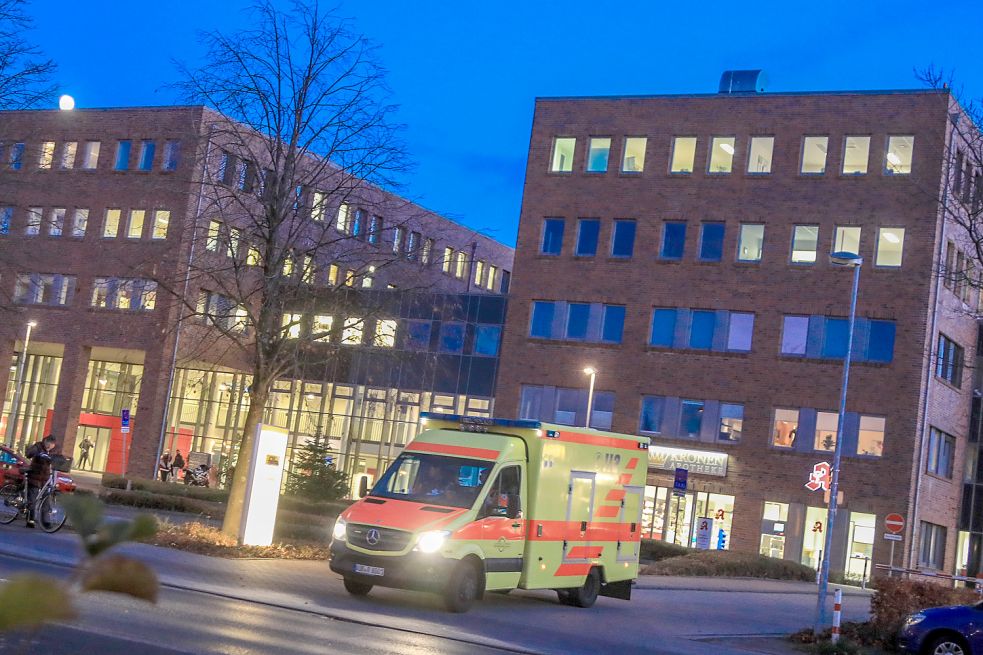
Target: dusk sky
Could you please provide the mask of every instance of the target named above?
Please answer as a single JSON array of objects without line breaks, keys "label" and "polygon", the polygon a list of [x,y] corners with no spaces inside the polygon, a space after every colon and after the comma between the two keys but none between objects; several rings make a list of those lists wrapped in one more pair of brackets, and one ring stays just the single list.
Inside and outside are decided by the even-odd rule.
[{"label": "dusk sky", "polygon": [[[967,98],[983,98],[983,4],[980,0],[798,3],[782,2],[732,3],[594,2],[499,2],[471,3],[340,0],[339,14],[354,19],[357,29],[381,46],[379,55],[400,110],[397,119],[408,126],[405,136],[415,168],[405,177],[402,195],[514,246],[535,96],[715,92],[724,69],[765,68],[773,91],[896,89],[918,87],[912,69],[934,64],[953,71]],[[176,104],[180,99],[163,86],[177,78],[171,60],[195,61],[200,54],[197,31],[216,29],[233,31],[245,25],[244,0],[154,2],[33,0],[27,9],[37,21],[34,39],[59,65],[58,82],[84,107]]]}]

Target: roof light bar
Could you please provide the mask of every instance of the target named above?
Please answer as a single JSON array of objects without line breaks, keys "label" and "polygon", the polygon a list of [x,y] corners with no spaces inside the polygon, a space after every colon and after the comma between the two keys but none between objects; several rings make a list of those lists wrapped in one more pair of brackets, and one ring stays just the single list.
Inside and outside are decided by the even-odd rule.
[{"label": "roof light bar", "polygon": [[466,416],[431,412],[424,412],[420,414],[421,419],[455,422],[472,425],[479,425],[507,427],[527,429],[538,429],[542,426],[540,421],[530,420],[500,419],[470,416]]}]

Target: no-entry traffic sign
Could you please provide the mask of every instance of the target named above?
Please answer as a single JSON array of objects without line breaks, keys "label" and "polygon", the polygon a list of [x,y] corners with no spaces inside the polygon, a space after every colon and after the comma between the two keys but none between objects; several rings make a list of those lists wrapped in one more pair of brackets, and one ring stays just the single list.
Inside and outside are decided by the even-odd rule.
[{"label": "no-entry traffic sign", "polygon": [[885,516],[885,528],[891,533],[895,535],[903,531],[905,522],[903,516],[897,513],[893,513]]}]

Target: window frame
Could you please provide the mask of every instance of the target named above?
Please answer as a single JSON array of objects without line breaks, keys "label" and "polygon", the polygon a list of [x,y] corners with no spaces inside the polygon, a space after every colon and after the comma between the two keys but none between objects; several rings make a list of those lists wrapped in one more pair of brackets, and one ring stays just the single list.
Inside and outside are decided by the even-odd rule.
[{"label": "window frame", "polygon": [[[698,261],[705,263],[721,263],[724,257],[726,233],[726,223],[722,221],[705,221],[700,224],[700,241],[698,249]],[[721,229],[719,251],[716,258],[706,257],[704,250],[707,243],[706,236],[706,232],[708,228],[719,228]]]},{"label": "window frame", "polygon": [[[541,232],[539,242],[538,255],[548,257],[558,257],[562,255],[565,229],[565,218],[559,217],[544,217],[541,224]],[[560,228],[559,232],[557,248],[555,252],[550,251],[546,251],[548,227],[551,224],[559,224]]]},{"label": "window frame", "polygon": [[[598,218],[592,218],[586,217],[577,219],[577,229],[576,240],[574,248],[574,256],[586,258],[596,257],[600,241],[601,220]],[[581,241],[584,233],[583,228],[585,224],[591,224],[597,227],[594,235],[593,252],[581,252]],[[561,251],[562,249],[562,234],[561,236]]]},{"label": "window frame", "polygon": [[[589,136],[587,139],[587,155],[584,164],[584,173],[592,175],[603,175],[609,172],[610,166],[611,151],[613,146],[614,138],[610,136]],[[596,140],[606,140],[608,141],[607,152],[603,170],[593,170],[591,167],[591,159],[592,143]]]},{"label": "window frame", "polygon": [[[695,170],[696,155],[699,147],[699,135],[683,135],[673,135],[671,138],[670,149],[670,153],[668,165],[668,173],[670,176],[675,175],[684,176],[693,174]],[[693,139],[693,156],[691,161],[689,170],[683,170],[675,171],[673,170],[678,142],[679,139]]]},{"label": "window frame", "polygon": [[[576,155],[578,137],[574,136],[555,135],[552,140],[547,172],[551,174],[569,175],[574,172],[574,163]],[[559,169],[556,167],[557,147],[561,140],[573,140],[573,146],[570,157],[570,162],[567,169]]]},{"label": "window frame", "polygon": [[[900,269],[904,264],[904,249],[905,239],[907,235],[907,228],[904,226],[895,226],[888,225],[884,226],[878,226],[877,231],[877,239],[875,243],[874,264],[875,268],[890,269]],[[879,264],[878,261],[880,255],[881,235],[884,230],[902,230],[902,235],[900,243],[901,248],[900,255],[900,263],[896,265]]]},{"label": "window frame", "polygon": [[[710,147],[707,154],[707,160],[706,175],[714,177],[732,175],[736,158],[737,135],[711,135],[710,140]],[[728,169],[723,171],[716,171],[712,169],[715,152],[715,147],[718,141],[722,141],[726,142],[727,140],[731,141],[730,146],[733,152],[729,153],[730,161],[730,165]],[[725,153],[722,142],[719,147]]]},{"label": "window frame", "polygon": [[[634,250],[637,237],[637,219],[614,219],[612,223],[609,256],[614,259],[623,260],[628,260],[634,258]],[[619,231],[619,227],[630,223],[632,231],[630,252],[627,254],[619,254],[615,253],[615,247],[616,241]]]},{"label": "window frame", "polygon": [[[821,226],[818,224],[793,224],[792,229],[788,262],[794,266],[815,266],[819,259],[819,250],[821,231]],[[815,228],[816,232],[814,253],[816,257],[811,261],[795,261],[796,243],[796,233],[799,228]]]},{"label": "window frame", "polygon": [[[763,259],[766,229],[766,223],[749,223],[741,222],[738,226],[738,231],[737,248],[735,262],[743,264],[760,264]],[[741,257],[741,251],[743,240],[744,227],[761,227],[761,239],[760,252],[757,259],[745,259]]]},{"label": "window frame", "polygon": [[[774,134],[769,135],[750,135],[748,141],[748,147],[746,161],[745,174],[754,177],[759,177],[773,174],[774,158],[774,148],[776,138]],[[770,139],[771,143],[769,163],[769,167],[768,171],[751,171],[751,158],[753,153],[754,141],[758,139]]]},{"label": "window frame", "polygon": [[[842,140],[840,169],[839,173],[841,177],[853,178],[856,177],[863,177],[869,174],[870,170],[870,148],[872,141],[872,134],[844,134]],[[848,139],[862,139],[867,138],[867,150],[863,172],[855,172],[849,173],[844,170],[846,166]]]},{"label": "window frame", "polygon": [[[883,156],[883,160],[882,175],[888,177],[906,177],[912,175],[914,171],[914,150],[915,134],[887,134],[884,142],[885,144]],[[888,166],[889,161],[888,156],[891,151],[891,138],[911,138],[911,154],[908,172],[900,173],[891,172]]]},{"label": "window frame", "polygon": [[[820,177],[825,175],[829,166],[829,135],[815,134],[803,134],[800,144],[800,154],[798,171],[798,175],[806,177]],[[804,171],[806,148],[806,141],[812,139],[826,139],[822,171],[812,171],[808,172]]]},{"label": "window frame", "polygon": [[[648,136],[635,136],[625,135],[622,140],[621,162],[619,170],[619,173],[629,176],[637,176],[644,173],[648,154],[648,148],[647,146]],[[642,140],[642,158],[641,167],[637,170],[630,171],[625,169],[625,162],[628,150],[628,144],[629,140],[637,140]]]},{"label": "window frame", "polygon": [[[659,256],[659,260],[664,261],[679,261],[683,260],[685,256],[686,236],[688,222],[679,220],[663,220],[662,237],[660,241]],[[678,256],[669,256],[665,254],[670,225],[671,226],[682,226],[682,243],[680,248],[680,252]]]}]

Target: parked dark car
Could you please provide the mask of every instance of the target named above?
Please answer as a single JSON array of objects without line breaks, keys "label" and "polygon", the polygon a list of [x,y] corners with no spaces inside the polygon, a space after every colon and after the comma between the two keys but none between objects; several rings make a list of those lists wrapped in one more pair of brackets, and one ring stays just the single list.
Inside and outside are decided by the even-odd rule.
[{"label": "parked dark car", "polygon": [[908,616],[899,634],[899,645],[902,652],[923,655],[983,655],[983,603],[971,605],[925,609]]},{"label": "parked dark car", "polygon": [[[8,482],[23,482],[23,469],[29,466],[29,461],[24,457],[5,445],[0,445],[0,486]],[[76,491],[76,485],[73,480],[67,473],[57,472],[57,487],[64,494]]]}]

